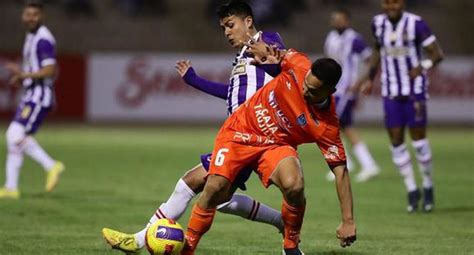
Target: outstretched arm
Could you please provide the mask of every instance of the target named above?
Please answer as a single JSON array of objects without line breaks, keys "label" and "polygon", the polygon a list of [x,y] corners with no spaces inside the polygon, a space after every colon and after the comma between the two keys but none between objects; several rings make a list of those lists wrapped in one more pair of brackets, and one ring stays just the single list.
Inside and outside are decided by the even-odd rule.
[{"label": "outstretched arm", "polygon": [[228,89],[228,84],[219,83],[207,80],[198,76],[192,67],[190,60],[181,60],[177,62],[175,68],[180,76],[182,77],[185,82],[193,87],[206,93],[223,99],[227,99]]},{"label": "outstretched arm", "polygon": [[340,241],[340,245],[343,247],[350,246],[356,239],[356,228],[353,215],[353,205],[352,194],[349,175],[348,171],[345,165],[339,165],[332,170],[335,175],[336,187],[340,204],[342,218],[342,222],[336,231],[337,237]]}]

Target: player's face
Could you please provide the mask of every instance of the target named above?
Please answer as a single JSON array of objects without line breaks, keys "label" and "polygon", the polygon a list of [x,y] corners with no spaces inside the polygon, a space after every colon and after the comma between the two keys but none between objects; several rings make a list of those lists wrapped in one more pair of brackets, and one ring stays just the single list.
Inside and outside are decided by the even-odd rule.
[{"label": "player's face", "polygon": [[309,70],[304,80],[303,89],[303,94],[305,101],[309,104],[314,104],[319,103],[323,101],[336,91],[334,88],[327,88],[329,87],[323,85],[323,82],[316,77],[316,76],[311,73],[311,70]]},{"label": "player's face", "polygon": [[22,16],[22,20],[25,25],[29,31],[32,31],[37,29],[40,25],[42,21],[43,16],[42,11],[41,9],[34,7],[25,7],[23,11]]},{"label": "player's face", "polygon": [[253,19],[249,16],[244,18],[236,15],[231,15],[220,20],[220,25],[223,31],[225,36],[228,40],[232,47],[237,49],[243,47],[243,42],[248,41],[248,33],[250,33],[253,26]]},{"label": "player's face", "polygon": [[330,22],[331,27],[336,30],[341,31],[349,27],[349,21],[345,14],[337,12],[333,12],[331,15]]},{"label": "player's face", "polygon": [[402,14],[402,12],[404,8],[404,0],[382,0],[382,8],[383,10],[391,20],[396,20],[400,18]]}]

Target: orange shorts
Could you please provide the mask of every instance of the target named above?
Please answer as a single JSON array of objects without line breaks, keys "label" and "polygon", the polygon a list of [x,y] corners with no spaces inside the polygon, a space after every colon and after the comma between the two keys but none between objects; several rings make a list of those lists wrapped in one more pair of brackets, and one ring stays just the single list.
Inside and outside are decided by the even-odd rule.
[{"label": "orange shorts", "polygon": [[211,162],[208,174],[211,175],[219,175],[227,178],[232,184],[240,172],[247,167],[253,168],[258,175],[263,185],[267,188],[271,183],[271,176],[282,159],[289,157],[298,157],[298,154],[295,148],[289,145],[251,146],[230,141],[226,141],[228,142],[216,143],[212,156],[212,162]]}]

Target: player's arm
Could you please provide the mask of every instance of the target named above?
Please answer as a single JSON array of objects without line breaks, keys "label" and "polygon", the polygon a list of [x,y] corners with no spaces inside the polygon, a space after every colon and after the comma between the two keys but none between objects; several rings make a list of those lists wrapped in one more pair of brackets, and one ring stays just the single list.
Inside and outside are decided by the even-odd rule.
[{"label": "player's arm", "polygon": [[415,39],[416,43],[422,47],[424,51],[426,58],[421,61],[419,65],[413,68],[409,72],[410,78],[413,79],[422,74],[423,70],[428,70],[435,66],[442,61],[444,56],[443,52],[434,35],[431,31],[427,24],[422,20],[418,20],[415,24]]},{"label": "player's arm", "polygon": [[19,77],[21,80],[29,78],[34,79],[42,79],[49,78],[53,77],[56,71],[56,64],[49,64],[51,65],[47,65],[42,68],[37,72],[24,72],[20,73],[20,77]]},{"label": "player's arm", "polygon": [[17,83],[19,81],[30,78],[35,80],[40,79],[52,78],[56,73],[57,66],[56,59],[56,55],[55,48],[52,42],[44,39],[38,40],[37,48],[38,60],[42,68],[36,72],[22,72],[20,68],[9,68],[13,75],[10,81],[13,83]]},{"label": "player's arm", "polygon": [[365,67],[361,72],[361,78],[357,81],[355,86],[364,94],[370,94],[372,90],[373,86],[373,81],[375,78],[378,72],[380,64],[381,57],[380,52],[381,45],[375,40],[374,46],[369,58]]},{"label": "player's arm", "polygon": [[345,165],[340,165],[333,168],[332,170],[335,176],[335,182],[341,210],[342,221],[337,230],[336,233],[342,247],[350,246],[356,239],[356,228],[354,220],[353,211],[353,203],[351,187],[349,174],[348,170]]},{"label": "player's arm", "polygon": [[340,138],[340,130],[338,127],[338,121],[335,112],[333,116],[327,115],[325,116],[328,125],[323,135],[316,140],[316,142],[328,165],[335,175],[335,183],[340,205],[342,221],[336,231],[336,235],[339,240],[342,247],[350,246],[356,239],[356,227],[353,212],[353,203],[351,187],[349,174],[346,165],[346,160],[344,147]]},{"label": "player's arm", "polygon": [[177,62],[175,68],[180,76],[181,76],[186,83],[199,90],[211,95],[218,97],[222,99],[227,99],[228,87],[230,85],[226,84],[220,83],[207,80],[198,76],[194,70],[189,60],[181,60]]}]

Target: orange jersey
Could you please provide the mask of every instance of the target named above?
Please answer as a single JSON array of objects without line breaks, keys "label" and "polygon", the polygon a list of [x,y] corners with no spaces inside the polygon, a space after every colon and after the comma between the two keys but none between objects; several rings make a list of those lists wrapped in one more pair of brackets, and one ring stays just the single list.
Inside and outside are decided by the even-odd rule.
[{"label": "orange jersey", "polygon": [[299,145],[305,143],[317,143],[330,168],[346,163],[345,152],[339,134],[339,122],[335,112],[335,103],[332,97],[328,108],[322,109],[307,104],[303,97],[303,85],[305,77],[311,66],[309,58],[304,54],[294,51],[289,51],[282,62],[282,72],[243,104],[225,122],[216,139],[216,144],[226,142],[232,142],[255,147],[270,147],[282,145],[289,145],[295,148]]}]

